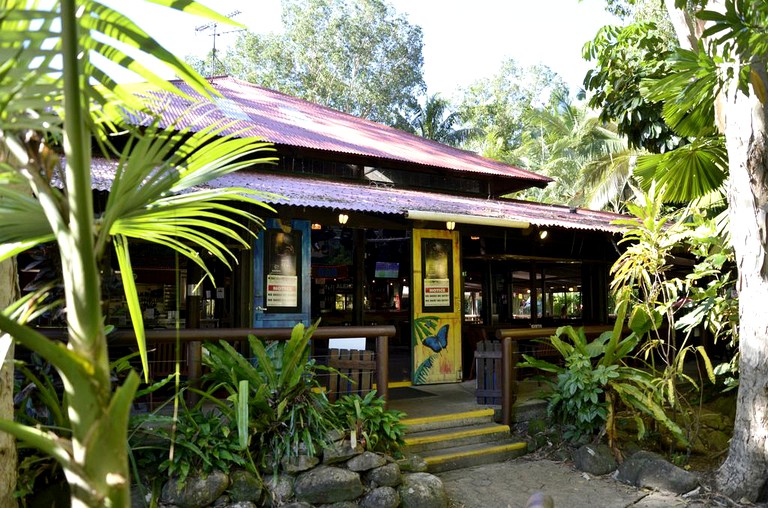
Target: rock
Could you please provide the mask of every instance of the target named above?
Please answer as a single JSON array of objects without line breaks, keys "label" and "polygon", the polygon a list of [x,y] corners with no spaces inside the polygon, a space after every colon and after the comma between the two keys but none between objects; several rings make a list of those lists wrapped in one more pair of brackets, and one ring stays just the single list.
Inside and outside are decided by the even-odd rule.
[{"label": "rock", "polygon": [[250,501],[240,501],[229,504],[225,505],[224,504],[222,508],[257,508],[257,506],[254,502]]},{"label": "rock", "polygon": [[405,472],[427,472],[427,463],[421,456],[410,454],[399,460],[397,462],[401,470]]},{"label": "rock", "polygon": [[391,487],[385,486],[383,487],[379,487],[372,490],[361,499],[359,506],[362,508],[397,508],[400,503],[400,498],[397,491]]},{"label": "rock", "polygon": [[266,490],[267,496],[266,506],[281,506],[293,497],[294,487],[294,481],[293,477],[286,475],[266,475],[263,480],[263,488]]},{"label": "rock", "polygon": [[350,440],[345,440],[339,443],[335,443],[330,447],[325,449],[323,455],[323,464],[330,465],[346,461],[364,452],[363,446],[358,443],[356,447],[352,448]]},{"label": "rock", "polygon": [[384,465],[387,461],[382,456],[375,453],[366,451],[366,452],[354,457],[347,462],[347,468],[352,471],[359,472],[367,471]]},{"label": "rock", "polygon": [[302,473],[296,479],[295,486],[295,496],[298,501],[303,501],[314,504],[353,500],[359,497],[364,491],[359,475],[351,471],[341,468],[326,466],[320,466],[312,470]]},{"label": "rock", "polygon": [[702,411],[698,417],[699,426],[711,429],[723,431],[731,431],[733,426],[733,420],[726,416],[720,413]]},{"label": "rock", "polygon": [[284,459],[281,461],[281,465],[284,472],[291,474],[296,474],[310,469],[316,466],[319,462],[319,458],[314,456],[302,455],[288,459]]},{"label": "rock", "polygon": [[400,468],[397,463],[389,463],[369,471],[365,475],[365,483],[374,487],[383,486],[395,487],[402,483],[402,476]]},{"label": "rock", "polygon": [[634,454],[619,467],[616,476],[617,480],[642,488],[647,488],[679,494],[683,494],[691,491],[698,487],[699,481],[697,476],[670,463],[657,454],[645,451],[641,451]]},{"label": "rock", "polygon": [[[232,500],[231,500],[230,496],[226,495],[222,495],[215,500],[212,506],[212,507],[217,508],[226,507],[230,505]],[[231,481],[231,475],[230,477],[230,483]]]},{"label": "rock", "polygon": [[280,504],[281,508],[312,508],[312,505],[308,503],[304,502],[301,502],[295,501],[293,502],[281,505]]},{"label": "rock", "polygon": [[541,492],[536,492],[530,496],[524,508],[554,508],[554,502],[552,497]]},{"label": "rock", "polygon": [[342,501],[344,502],[339,502],[323,505],[317,505],[321,508],[359,508],[358,502],[350,501]]},{"label": "rock", "polygon": [[254,474],[244,470],[235,470],[230,475],[230,483],[229,491],[230,497],[233,502],[250,501],[256,502],[261,498],[262,492],[262,484],[260,479]]},{"label": "rock", "polygon": [[176,478],[171,479],[164,485],[161,495],[161,502],[168,504],[173,504],[183,508],[203,508],[213,503],[217,498],[223,494],[229,485],[229,477],[224,472],[216,471],[210,474],[205,478],[197,476],[188,476],[182,485]]},{"label": "rock", "polygon": [[597,445],[583,445],[574,452],[573,458],[576,468],[582,471],[596,476],[603,475],[610,473],[617,469],[618,465],[615,458],[612,453],[611,449],[605,444]]},{"label": "rock", "polygon": [[398,489],[403,508],[446,508],[448,505],[448,499],[442,481],[437,477],[428,473],[419,472],[405,475],[402,484]]}]

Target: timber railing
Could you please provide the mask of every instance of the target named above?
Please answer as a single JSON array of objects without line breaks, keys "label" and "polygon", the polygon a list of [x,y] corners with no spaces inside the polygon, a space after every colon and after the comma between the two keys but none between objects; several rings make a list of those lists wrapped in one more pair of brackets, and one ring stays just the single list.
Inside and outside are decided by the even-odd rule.
[{"label": "timber railing", "polygon": [[[547,327],[545,328],[504,328],[496,330],[496,337],[501,341],[501,391],[502,423],[508,425],[513,423],[512,407],[517,397],[516,378],[516,369],[518,350],[518,342],[523,340],[546,339],[556,334],[558,327]],[[613,325],[589,325],[582,327],[587,337],[592,337],[613,329]]]},{"label": "timber railing", "polygon": [[[147,344],[173,344],[177,342],[188,345],[186,366],[188,381],[194,386],[199,380],[202,374],[202,343],[207,341],[230,340],[244,340],[250,335],[267,340],[290,340],[292,328],[218,328],[150,329],[145,331]],[[388,339],[396,334],[396,327],[389,325],[380,326],[338,326],[318,327],[312,335],[311,340],[316,341],[340,338],[357,338],[362,337],[375,339],[375,374],[377,394],[388,401]],[[109,345],[128,346],[135,344],[136,338],[132,330],[116,330],[108,335]],[[66,331],[61,329],[37,329],[49,338],[66,339]]]}]

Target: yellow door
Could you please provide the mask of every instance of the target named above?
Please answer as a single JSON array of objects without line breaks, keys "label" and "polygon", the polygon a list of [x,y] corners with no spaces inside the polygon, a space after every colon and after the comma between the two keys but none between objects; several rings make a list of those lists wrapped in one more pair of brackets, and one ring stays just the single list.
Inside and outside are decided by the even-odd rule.
[{"label": "yellow door", "polygon": [[412,341],[413,353],[413,384],[429,384],[461,381],[461,309],[459,249],[459,232],[417,229],[413,233],[413,291],[412,295],[413,317]]}]

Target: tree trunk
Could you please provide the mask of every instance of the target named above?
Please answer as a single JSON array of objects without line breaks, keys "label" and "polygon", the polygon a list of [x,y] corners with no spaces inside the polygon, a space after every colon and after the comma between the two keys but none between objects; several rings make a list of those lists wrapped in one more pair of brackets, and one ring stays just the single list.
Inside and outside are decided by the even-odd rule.
[{"label": "tree trunk", "polygon": [[[726,126],[726,140],[729,162],[729,200],[730,228],[739,276],[738,282],[740,315],[739,337],[740,359],[740,381],[734,430],[727,459],[718,471],[716,481],[719,489],[734,499],[756,501],[765,483],[768,466],[768,313],[765,306],[768,289],[768,164],[766,126],[768,108],[758,100],[754,91],[748,96],[739,91],[734,79],[727,91],[722,105]],[[765,66],[757,66],[752,62],[754,74],[765,86],[768,82]]]},{"label": "tree trunk", "polygon": [[[16,502],[12,495],[15,489],[17,470],[16,441],[14,437],[9,434],[0,431],[0,508],[16,507]],[[12,343],[5,359],[0,358],[0,419],[14,420],[13,389],[14,371],[13,367],[14,347]],[[15,259],[0,262],[0,310],[4,309],[19,297],[18,280]]]}]

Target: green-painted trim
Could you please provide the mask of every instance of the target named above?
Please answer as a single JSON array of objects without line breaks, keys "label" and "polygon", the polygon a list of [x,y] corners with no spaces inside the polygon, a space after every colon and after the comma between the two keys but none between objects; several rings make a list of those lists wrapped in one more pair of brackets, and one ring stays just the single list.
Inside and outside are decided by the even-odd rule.
[{"label": "green-painted trim", "polygon": [[519,442],[487,448],[483,448],[479,449],[434,456],[424,458],[428,465],[434,465],[443,463],[462,458],[477,456],[489,455],[495,453],[508,451],[527,450],[527,442]]},{"label": "green-painted trim", "polygon": [[493,416],[495,413],[494,409],[486,409],[466,412],[446,414],[415,418],[410,418],[402,419],[401,423],[407,426],[410,425],[417,425],[463,419],[468,418],[479,418],[489,416]]},{"label": "green-painted trim", "polygon": [[443,441],[447,441],[498,433],[503,433],[510,434],[510,427],[506,425],[497,425],[495,426],[461,430],[428,436],[414,437],[406,437],[404,440],[406,445],[410,446],[428,444]]}]

